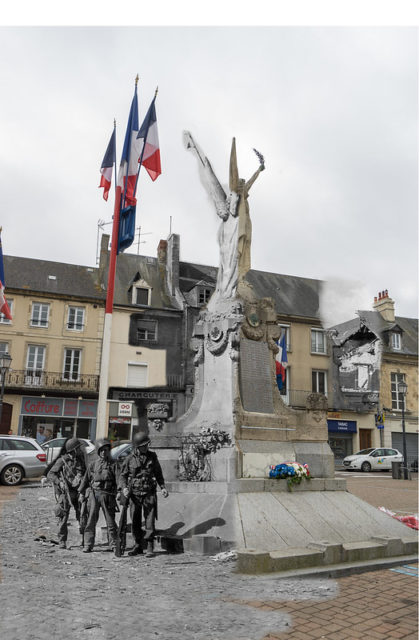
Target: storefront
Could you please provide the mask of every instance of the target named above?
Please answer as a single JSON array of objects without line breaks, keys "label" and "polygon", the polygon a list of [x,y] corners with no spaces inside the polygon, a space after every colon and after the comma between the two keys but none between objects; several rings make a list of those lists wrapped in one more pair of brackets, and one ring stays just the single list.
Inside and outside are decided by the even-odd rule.
[{"label": "storefront", "polygon": [[37,434],[42,433],[48,439],[59,437],[70,437],[75,436],[94,440],[96,432],[97,401],[78,398],[65,398],[37,397],[23,396],[21,403],[21,410],[19,418],[19,435],[36,438]]},{"label": "storefront", "polygon": [[185,394],[181,392],[174,392],[168,391],[163,388],[155,388],[144,390],[112,389],[112,400],[109,400],[109,422],[108,435],[110,439],[115,440],[131,439],[137,431],[148,432],[150,424],[150,405],[159,405],[162,409],[161,420],[170,422],[174,420],[185,412]]},{"label": "storefront", "polygon": [[327,421],[328,428],[329,444],[334,454],[336,464],[340,465],[345,457],[353,453],[353,434],[357,433],[357,421],[329,419]]}]

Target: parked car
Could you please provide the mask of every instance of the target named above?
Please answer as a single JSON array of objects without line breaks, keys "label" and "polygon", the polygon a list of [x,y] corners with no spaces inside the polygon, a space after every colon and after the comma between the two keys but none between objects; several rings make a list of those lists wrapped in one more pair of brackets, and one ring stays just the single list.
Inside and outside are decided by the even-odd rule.
[{"label": "parked car", "polygon": [[37,442],[35,439],[21,436],[0,435],[0,482],[5,485],[12,486],[20,484],[24,478],[40,477],[46,468],[46,453]]},{"label": "parked car", "polygon": [[125,441],[120,441],[115,444],[111,450],[111,457],[117,464],[117,475],[118,477],[124,461],[128,455],[132,453],[133,445],[131,440],[127,440]]},{"label": "parked car", "polygon": [[[61,449],[67,438],[56,438],[51,440],[47,441],[41,445],[42,448],[46,454],[47,458],[47,463],[50,464],[58,455]],[[94,445],[91,441],[87,439],[79,438],[83,446],[85,446],[86,453],[89,454],[95,449]]]},{"label": "parked car", "polygon": [[360,470],[364,472],[368,472],[374,470],[388,470],[392,468],[392,462],[403,462],[403,456],[398,450],[390,448],[367,448],[352,455],[344,457],[343,464],[346,470]]}]

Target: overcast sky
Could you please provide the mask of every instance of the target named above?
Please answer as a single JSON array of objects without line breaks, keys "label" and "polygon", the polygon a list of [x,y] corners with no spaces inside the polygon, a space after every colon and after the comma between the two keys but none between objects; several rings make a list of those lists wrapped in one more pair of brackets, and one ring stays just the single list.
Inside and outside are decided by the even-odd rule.
[{"label": "overcast sky", "polygon": [[[220,182],[227,184],[231,137],[236,136],[240,177],[248,179],[259,165],[253,147],[265,155],[266,168],[251,189],[249,201],[253,225],[252,268],[330,281],[332,285],[323,310],[327,324],[351,318],[357,309],[370,309],[375,295],[386,288],[396,303],[396,315],[417,317],[418,77],[417,30],[413,27],[312,27],[2,27],[0,31],[1,163],[2,188],[0,198],[3,250],[5,254],[90,265],[96,264],[97,220],[112,221],[113,197],[106,204],[98,188],[100,166],[116,117],[118,163],[137,72],[140,77],[138,89],[141,122],[158,85],[157,112],[163,174],[153,183],[145,172],[139,178],[137,220],[143,234],[139,253],[155,256],[159,240],[168,236],[171,218],[172,230],[180,235],[182,261],[218,265],[217,227],[219,221],[200,181],[195,157],[183,148],[182,131],[189,129],[210,160]],[[137,242],[127,251],[137,253]]]}]

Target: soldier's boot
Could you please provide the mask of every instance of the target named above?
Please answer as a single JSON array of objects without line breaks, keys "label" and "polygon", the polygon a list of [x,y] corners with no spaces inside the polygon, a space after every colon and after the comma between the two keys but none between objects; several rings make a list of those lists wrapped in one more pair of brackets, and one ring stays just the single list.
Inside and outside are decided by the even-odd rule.
[{"label": "soldier's boot", "polygon": [[66,549],[66,541],[62,540],[59,543],[59,548],[62,549]]},{"label": "soldier's boot", "polygon": [[153,557],[155,556],[154,552],[153,541],[149,541],[147,544],[146,558],[147,557]]},{"label": "soldier's boot", "polygon": [[121,557],[122,555],[120,541],[118,537],[112,542],[111,547],[111,549],[116,557]]},{"label": "soldier's boot", "polygon": [[88,553],[92,552],[92,548],[91,546],[87,546],[83,548],[83,553]]},{"label": "soldier's boot", "polygon": [[132,550],[128,552],[128,555],[131,556],[139,555],[143,554],[143,552],[141,544],[135,544],[135,545]]}]

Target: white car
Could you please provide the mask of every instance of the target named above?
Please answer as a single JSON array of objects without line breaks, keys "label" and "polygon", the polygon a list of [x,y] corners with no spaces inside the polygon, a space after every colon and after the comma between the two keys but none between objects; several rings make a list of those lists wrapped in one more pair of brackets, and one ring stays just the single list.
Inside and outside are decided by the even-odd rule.
[{"label": "white car", "polygon": [[35,439],[26,437],[18,436],[0,435],[0,483],[9,486],[14,486],[20,484],[24,478],[32,478],[41,476],[46,468],[46,454]]},{"label": "white car", "polygon": [[[57,438],[47,441],[41,445],[47,456],[47,464],[51,463],[58,455],[67,438]],[[87,454],[90,454],[95,448],[94,444],[88,439],[79,438],[83,446],[85,446],[85,450]]]},{"label": "white car", "polygon": [[398,450],[390,448],[367,448],[344,458],[343,463],[346,470],[360,470],[364,472],[368,472],[374,470],[390,470],[392,467],[392,462],[403,462],[403,456]]}]

